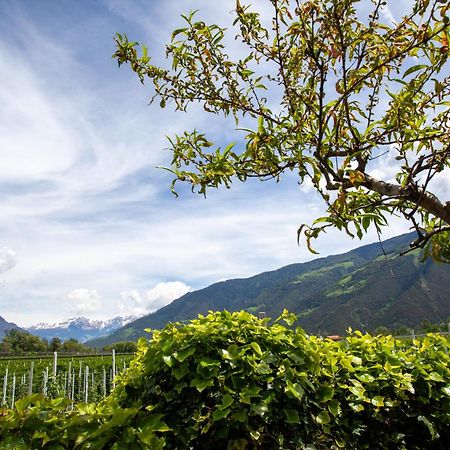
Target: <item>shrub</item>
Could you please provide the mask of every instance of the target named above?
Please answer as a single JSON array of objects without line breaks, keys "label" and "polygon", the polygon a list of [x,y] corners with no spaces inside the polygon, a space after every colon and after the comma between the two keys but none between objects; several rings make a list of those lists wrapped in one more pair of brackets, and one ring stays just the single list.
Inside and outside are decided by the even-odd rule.
[{"label": "shrub", "polygon": [[219,449],[435,449],[449,449],[450,401],[450,373],[447,340],[437,334],[409,342],[396,340],[389,336],[374,337],[355,332],[340,343],[308,336],[300,329],[291,329],[296,317],[286,312],[272,325],[245,312],[229,313],[225,311],[202,316],[186,325],[170,324],[160,331],[153,331],[152,339],[139,341],[137,354],[128,371],[119,378],[115,392],[100,405],[78,405],[73,412],[67,413],[63,402],[45,400],[38,396],[19,403],[16,411],[0,411],[4,416],[0,423],[1,449],[13,448],[80,449]]}]

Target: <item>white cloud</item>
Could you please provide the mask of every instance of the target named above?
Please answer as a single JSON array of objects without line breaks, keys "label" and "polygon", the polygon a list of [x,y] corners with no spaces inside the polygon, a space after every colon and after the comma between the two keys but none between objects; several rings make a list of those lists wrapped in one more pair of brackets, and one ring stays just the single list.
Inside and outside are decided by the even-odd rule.
[{"label": "white cloud", "polygon": [[120,292],[121,300],[119,304],[119,309],[122,315],[143,315],[160,309],[191,290],[191,287],[180,281],[173,281],[169,282],[163,282],[157,283],[155,287],[147,291],[142,296],[137,290],[125,291]]},{"label": "white cloud", "polygon": [[87,314],[95,312],[99,310],[102,304],[101,297],[97,291],[98,290],[92,289],[79,288],[70,292],[67,297],[71,302],[71,307],[72,311],[76,314]]},{"label": "white cloud", "polygon": [[369,174],[375,178],[383,180],[389,182],[395,182],[395,176],[400,170],[400,165],[399,161],[395,159],[399,154],[398,151],[398,144],[391,144],[387,153],[379,157],[373,161],[370,166]]},{"label": "white cloud", "polygon": [[146,311],[144,303],[142,298],[140,294],[137,290],[133,290],[129,291],[123,291],[120,293],[121,299],[119,306],[119,311],[122,316],[135,315],[144,315]]},{"label": "white cloud", "polygon": [[6,272],[7,271],[13,268],[17,263],[17,257],[16,253],[12,250],[6,247],[2,247],[1,249],[0,247],[0,273]]},{"label": "white cloud", "polygon": [[180,297],[190,291],[191,289],[189,286],[182,282],[178,281],[172,282],[162,282],[158,283],[155,287],[151,289],[146,292],[147,306],[148,311],[151,312],[155,311],[170,303],[174,300]]},{"label": "white cloud", "polygon": [[[5,180],[29,180],[46,178],[56,171],[62,171],[68,168],[73,162],[76,155],[74,146],[77,140],[70,129],[63,122],[61,115],[61,106],[51,102],[38,84],[27,66],[18,58],[14,56],[4,48],[0,48],[0,70],[2,74],[2,86],[0,90],[0,101],[2,105],[0,116],[0,155],[2,162],[0,166],[0,179]],[[16,61],[14,65],[7,62],[12,60]]]}]

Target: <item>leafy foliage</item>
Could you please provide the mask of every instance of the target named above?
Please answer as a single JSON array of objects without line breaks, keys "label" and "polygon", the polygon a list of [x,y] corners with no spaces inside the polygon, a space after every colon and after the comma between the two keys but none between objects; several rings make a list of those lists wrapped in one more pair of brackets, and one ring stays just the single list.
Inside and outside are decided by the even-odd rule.
[{"label": "leafy foliage", "polygon": [[117,342],[114,342],[116,343],[110,345],[104,346],[103,350],[106,351],[112,351],[113,349],[118,353],[135,353],[137,349],[137,345],[135,341],[121,341]]},{"label": "leafy foliage", "polygon": [[70,339],[62,343],[59,338],[53,338],[49,343],[45,340],[26,331],[12,328],[6,331],[2,342],[0,342],[0,352],[15,355],[19,355],[37,353],[59,351],[59,352],[74,353],[79,352],[88,353],[93,351],[91,347],[86,346],[74,339]]},{"label": "leafy foliage", "polygon": [[67,403],[62,399],[50,401],[34,396],[16,403],[16,411],[1,410],[0,449],[44,448],[49,449],[211,449],[313,449],[449,449],[450,403],[450,372],[447,340],[434,334],[408,343],[385,336],[374,337],[356,332],[340,343],[308,336],[300,329],[291,329],[296,317],[286,312],[272,325],[245,312],[231,314],[225,311],[198,318],[187,325],[171,324],[160,331],[154,331],[150,341],[141,338],[137,355],[128,372],[121,376],[114,394],[98,405],[78,405],[73,412],[66,413]]},{"label": "leafy foliage", "polygon": [[[129,63],[143,84],[149,79],[162,108],[170,103],[183,112],[191,103],[201,103],[207,112],[225,116],[233,115],[237,124],[244,119],[255,122],[253,129],[245,128],[245,146],[232,144],[216,148],[206,135],[198,131],[186,132],[170,140],[173,156],[171,171],[177,181],[187,182],[202,194],[221,185],[229,187],[234,179],[244,181],[251,177],[278,180],[287,170],[298,174],[299,183],[310,182],[322,197],[328,212],[309,226],[300,226],[299,235],[304,232],[309,249],[313,251],[310,241],[331,226],[361,238],[370,226],[379,230],[388,224],[388,214],[402,214],[419,233],[413,247],[427,247],[427,254],[441,261],[449,262],[450,202],[438,199],[432,192],[433,179],[448,172],[450,165],[449,67],[450,3],[439,0],[415,0],[411,10],[397,23],[383,23],[384,0],[373,0],[371,4],[357,0],[270,0],[273,10],[271,26],[267,26],[254,6],[242,4],[237,0],[234,23],[244,56],[234,61],[224,47],[225,29],[198,19],[196,12],[183,16],[184,26],[174,31],[166,52],[172,68],[167,69],[154,66],[145,45],[138,54],[138,45],[119,33],[116,38],[117,49],[114,55],[119,64]],[[374,160],[387,155],[397,171],[395,182],[376,178],[372,171]]]},{"label": "leafy foliage", "polygon": [[13,354],[18,355],[25,353],[39,352],[43,352],[48,351],[48,344],[40,338],[20,329],[10,329],[6,331],[2,344],[3,351]]}]

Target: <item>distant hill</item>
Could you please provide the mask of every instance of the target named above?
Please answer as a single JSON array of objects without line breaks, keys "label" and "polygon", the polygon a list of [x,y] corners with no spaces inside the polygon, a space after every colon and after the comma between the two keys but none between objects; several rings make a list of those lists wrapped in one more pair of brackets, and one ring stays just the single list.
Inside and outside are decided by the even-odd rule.
[{"label": "distant hill", "polygon": [[414,327],[423,321],[440,322],[450,316],[450,266],[429,262],[421,263],[416,251],[398,258],[399,253],[407,249],[414,235],[406,234],[389,240],[360,247],[347,253],[318,259],[305,263],[293,264],[274,271],[264,273],[248,278],[223,281],[197,291],[189,292],[165,307],[139,319],[117,330],[107,337],[88,342],[88,345],[99,346],[118,341],[135,339],[146,334],[143,330],[147,328],[161,328],[169,322],[188,320],[211,310],[227,310],[232,311],[244,309],[256,314],[263,311],[270,317],[276,318],[284,308],[299,315],[299,325],[309,332],[328,334],[344,333],[348,327],[370,331],[380,326],[395,327],[402,325]]},{"label": "distant hill", "polygon": [[117,317],[106,321],[96,320],[91,320],[84,317],[79,317],[71,318],[59,323],[51,324],[41,323],[37,325],[29,327],[26,330],[30,333],[40,337],[49,341],[56,336],[63,341],[70,339],[75,339],[81,342],[107,335],[119,328],[136,319],[136,316],[129,316],[127,317]]},{"label": "distant hill", "polygon": [[16,324],[8,322],[2,317],[0,315],[0,341],[4,337],[7,330],[12,329],[20,329]]}]

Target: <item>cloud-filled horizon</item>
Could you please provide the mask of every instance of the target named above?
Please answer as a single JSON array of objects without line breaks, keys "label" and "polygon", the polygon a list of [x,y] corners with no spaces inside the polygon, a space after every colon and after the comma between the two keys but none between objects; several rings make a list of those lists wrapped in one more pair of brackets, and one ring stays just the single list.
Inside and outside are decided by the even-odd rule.
[{"label": "cloud-filled horizon", "polygon": [[[240,137],[232,121],[224,121],[193,108],[190,113],[179,113],[148,104],[151,94],[150,86],[142,86],[127,67],[119,68],[113,58],[115,32],[121,32],[147,45],[156,63],[164,64],[164,45],[169,41],[171,31],[181,24],[180,14],[197,8],[208,20],[230,26],[234,1],[214,2],[203,0],[176,1],[104,0],[95,2],[7,0],[0,3],[0,98],[2,106],[0,112],[0,192],[2,203],[0,211],[0,316],[23,327],[42,322],[58,322],[75,314],[97,319],[152,312],[191,290],[198,289],[223,279],[245,277],[293,263],[314,259],[303,244],[298,247],[296,232],[300,224],[309,223],[323,212],[323,206],[313,191],[298,186],[295,177],[288,175],[279,183],[249,182],[210,192],[206,199],[181,186],[179,199],[170,194],[170,174],[155,167],[171,165],[166,137],[195,128],[206,132],[218,142],[237,141]],[[320,256],[346,251],[378,239],[373,231],[360,242],[333,231],[315,243]],[[382,236],[388,238],[407,231],[405,224],[395,220]],[[381,159],[373,170],[389,175],[389,161]],[[401,0],[396,11],[384,11],[390,21],[410,2]],[[239,52],[238,44],[231,38],[232,51]]]}]

